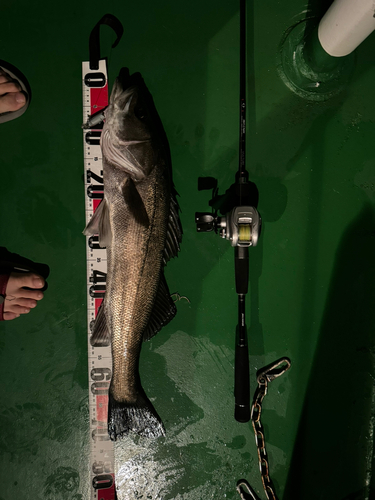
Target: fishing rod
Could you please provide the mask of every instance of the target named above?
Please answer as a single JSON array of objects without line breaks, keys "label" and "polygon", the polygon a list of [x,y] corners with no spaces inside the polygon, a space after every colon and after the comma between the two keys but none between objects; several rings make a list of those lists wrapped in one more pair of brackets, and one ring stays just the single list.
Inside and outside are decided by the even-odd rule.
[{"label": "fishing rod", "polygon": [[196,212],[195,217],[197,232],[209,232],[213,231],[229,241],[234,248],[235,260],[235,276],[236,292],[238,296],[238,324],[236,330],[235,359],[235,378],[234,385],[235,407],[234,415],[236,420],[240,422],[248,422],[250,418],[250,392],[249,359],[246,322],[245,317],[245,297],[248,291],[249,273],[249,247],[257,245],[261,227],[261,218],[257,210],[258,200],[258,191],[254,183],[249,181],[249,175],[246,169],[246,0],[240,0],[240,116],[239,151],[239,167],[235,177],[235,181],[223,196],[218,194],[217,180],[211,177],[198,179],[198,190],[212,189],[212,198],[209,203],[212,208],[212,213]]}]

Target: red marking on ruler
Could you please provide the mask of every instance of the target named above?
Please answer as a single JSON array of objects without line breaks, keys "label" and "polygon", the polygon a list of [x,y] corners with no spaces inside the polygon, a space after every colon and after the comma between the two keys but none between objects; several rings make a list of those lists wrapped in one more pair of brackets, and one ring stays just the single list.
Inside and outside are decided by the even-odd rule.
[{"label": "red marking on ruler", "polygon": [[95,298],[94,303],[95,301],[95,317],[97,316],[98,310],[103,300],[102,298]]},{"label": "red marking on ruler", "polygon": [[90,96],[91,114],[94,114],[100,111],[108,105],[108,85],[107,83],[104,87],[100,88],[91,88],[90,91]]},{"label": "red marking on ruler", "polygon": [[94,213],[95,211],[99,205],[101,201],[101,199],[93,199],[93,209]]},{"label": "red marking on ruler", "polygon": [[98,489],[97,492],[97,496],[98,500],[113,500],[115,493],[115,484],[113,483],[114,484],[110,487],[105,489]]},{"label": "red marking on ruler", "polygon": [[101,395],[96,397],[96,399],[97,421],[102,422],[107,422],[108,414],[108,395]]}]

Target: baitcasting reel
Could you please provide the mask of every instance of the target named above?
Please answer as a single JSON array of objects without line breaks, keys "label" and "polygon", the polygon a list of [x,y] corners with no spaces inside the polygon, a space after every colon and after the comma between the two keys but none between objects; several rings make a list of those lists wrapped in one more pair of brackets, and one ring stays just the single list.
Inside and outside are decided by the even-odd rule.
[{"label": "baitcasting reel", "polygon": [[219,217],[211,213],[196,212],[195,217],[196,226],[198,232],[209,232],[214,231],[220,234],[221,237],[230,241],[233,247],[248,247],[257,245],[261,227],[261,218],[256,208],[251,206],[241,206],[233,208],[230,212],[223,216]]}]

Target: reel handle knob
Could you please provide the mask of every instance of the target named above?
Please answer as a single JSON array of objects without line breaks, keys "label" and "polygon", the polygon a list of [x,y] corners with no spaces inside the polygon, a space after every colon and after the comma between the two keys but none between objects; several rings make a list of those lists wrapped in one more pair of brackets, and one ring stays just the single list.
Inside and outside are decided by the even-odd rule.
[{"label": "reel handle knob", "polygon": [[215,228],[215,218],[212,213],[196,212],[195,215],[195,220],[197,232],[210,232],[214,230]]}]

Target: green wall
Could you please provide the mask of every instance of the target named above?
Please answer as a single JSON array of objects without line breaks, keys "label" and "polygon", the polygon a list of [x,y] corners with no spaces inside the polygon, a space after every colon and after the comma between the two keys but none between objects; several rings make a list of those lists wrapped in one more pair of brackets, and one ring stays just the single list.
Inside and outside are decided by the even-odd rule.
[{"label": "green wall", "polygon": [[[151,446],[145,443],[134,478],[145,477],[159,488],[159,496],[148,496],[146,485],[143,498],[200,500],[207,498],[236,498],[235,481],[245,477],[264,499],[251,424],[238,424],[233,417],[233,368],[237,299],[234,287],[233,248],[214,234],[196,234],[193,213],[208,210],[209,192],[197,192],[198,176],[217,176],[222,193],[233,182],[238,162],[238,134],[239,14],[237,1],[189,1],[90,2],[32,3],[21,0],[1,6],[0,57],[16,66],[27,76],[33,92],[31,106],[23,117],[0,126],[1,198],[0,245],[50,267],[49,289],[40,305],[28,315],[0,325],[1,393],[0,424],[1,500],[87,500],[89,488],[89,458],[85,239],[82,131],[81,62],[88,59],[88,39],[91,29],[107,11],[117,16],[124,25],[124,35],[117,49],[109,48],[115,37],[109,28],[102,28],[102,54],[108,56],[110,86],[122,65],[141,72],[152,94],[170,141],[176,187],[179,193],[184,236],[180,257],[167,265],[169,288],[188,297],[191,302],[179,301],[177,317],[142,350],[141,377],[166,426],[168,437]],[[281,500],[362,500],[375,494],[372,478],[374,410],[375,189],[374,119],[375,115],[373,54],[375,39],[370,36],[357,51],[355,71],[347,90],[326,103],[311,103],[291,93],[279,77],[277,67],[279,45],[285,31],[308,12],[315,16],[328,6],[323,2],[280,1],[256,2],[248,1],[248,125],[247,168],[260,193],[259,209],[264,223],[260,244],[250,251],[250,289],[247,306],[252,391],[256,390],[255,371],[282,356],[289,356],[293,368],[270,386],[263,413],[272,477]],[[122,498],[141,498],[142,491],[123,494]]]}]

